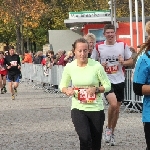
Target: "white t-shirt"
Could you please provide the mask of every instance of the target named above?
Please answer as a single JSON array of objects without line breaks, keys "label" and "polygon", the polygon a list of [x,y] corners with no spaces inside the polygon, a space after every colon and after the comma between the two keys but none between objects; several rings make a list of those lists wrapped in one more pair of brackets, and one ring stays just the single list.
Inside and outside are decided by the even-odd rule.
[{"label": "white t-shirt", "polygon": [[[93,55],[92,53],[93,59],[97,60],[99,56],[100,63],[107,63],[107,67],[106,65],[105,70],[108,76],[111,83],[116,84],[123,82],[124,82],[125,79],[124,74],[125,69],[124,68],[118,61],[119,54],[120,55],[126,60],[130,58],[131,58],[132,53],[129,48],[128,45],[121,41],[115,41],[117,42],[113,45],[106,45],[106,41],[99,43],[96,44],[96,51],[93,51]],[[95,55],[95,59],[94,57]]]}]

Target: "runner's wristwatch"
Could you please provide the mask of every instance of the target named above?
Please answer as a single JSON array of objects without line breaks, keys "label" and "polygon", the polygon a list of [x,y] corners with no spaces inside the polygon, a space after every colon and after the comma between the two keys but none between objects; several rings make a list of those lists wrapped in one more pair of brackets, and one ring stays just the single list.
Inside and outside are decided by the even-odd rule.
[{"label": "runner's wristwatch", "polygon": [[97,86],[95,92],[96,94],[100,93],[100,90]]}]

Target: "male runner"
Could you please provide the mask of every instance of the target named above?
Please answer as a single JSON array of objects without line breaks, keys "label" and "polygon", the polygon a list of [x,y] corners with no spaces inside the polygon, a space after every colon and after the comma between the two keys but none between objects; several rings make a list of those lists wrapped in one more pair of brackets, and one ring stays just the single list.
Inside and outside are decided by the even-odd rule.
[{"label": "male runner", "polygon": [[[116,41],[116,36],[115,29],[114,25],[110,24],[106,24],[104,28],[104,35],[106,39],[104,42],[97,43],[96,46],[97,53],[99,54],[100,63],[102,64],[111,82],[112,87],[110,91],[106,93],[105,92],[105,97],[106,97],[109,103],[108,114],[108,123],[106,127],[105,134],[104,138],[106,143],[111,143],[109,144],[113,146],[115,145],[115,141],[114,130],[116,126],[118,118],[119,118],[119,113],[121,104],[124,99],[124,89],[125,85],[124,81],[125,81],[124,71],[125,71],[124,67],[126,66],[130,66],[133,64],[133,60],[131,56],[132,54],[129,48],[125,43],[120,41]],[[94,58],[97,59],[99,58]]]},{"label": "male runner", "polygon": [[9,56],[8,54],[5,58],[5,64],[7,68],[8,72],[8,84],[10,91],[12,95],[12,100],[15,100],[15,92],[17,96],[17,88],[19,84],[20,70],[21,68],[19,55],[15,54],[14,46],[11,46],[9,50]]}]

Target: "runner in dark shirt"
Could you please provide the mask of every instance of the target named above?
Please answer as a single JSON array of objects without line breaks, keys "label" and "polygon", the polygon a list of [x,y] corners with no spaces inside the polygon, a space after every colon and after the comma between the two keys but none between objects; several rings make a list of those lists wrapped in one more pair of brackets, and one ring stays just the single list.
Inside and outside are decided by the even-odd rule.
[{"label": "runner in dark shirt", "polygon": [[15,51],[13,46],[11,46],[9,50],[9,56],[8,54],[5,58],[5,64],[7,68],[8,72],[8,76],[9,88],[12,95],[12,100],[15,100],[15,95],[17,95],[17,88],[19,84],[20,71],[21,68],[19,55],[15,54]]}]

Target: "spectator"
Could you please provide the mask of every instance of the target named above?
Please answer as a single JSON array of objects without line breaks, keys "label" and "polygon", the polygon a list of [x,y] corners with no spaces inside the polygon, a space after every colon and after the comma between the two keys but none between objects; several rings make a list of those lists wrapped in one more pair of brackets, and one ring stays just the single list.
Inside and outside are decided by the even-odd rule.
[{"label": "spectator", "polygon": [[42,51],[38,51],[35,56],[33,60],[33,63],[36,64],[41,64],[41,63],[43,59],[43,52]]},{"label": "spectator", "polygon": [[74,55],[72,51],[68,51],[66,57],[63,59],[68,63],[69,63],[73,61],[74,57]]},{"label": "spectator", "polygon": [[54,51],[50,50],[49,49],[46,53],[46,57],[51,58],[53,55],[54,57]]},{"label": "spectator", "polygon": [[57,64],[57,60],[56,55],[54,55],[51,57],[51,61],[50,59],[51,66],[53,66]]},{"label": "spectator", "polygon": [[28,52],[26,49],[25,53],[24,58],[22,61],[22,63],[32,63],[33,62],[32,57]]},{"label": "spectator", "polygon": [[49,49],[46,53],[46,64],[50,67],[51,66],[51,62],[52,58],[54,55],[54,51],[50,50]]},{"label": "spectator", "polygon": [[60,50],[58,53],[58,58],[57,65],[60,65],[65,66],[66,64],[66,63],[64,59],[66,56],[65,55],[65,51]]}]

